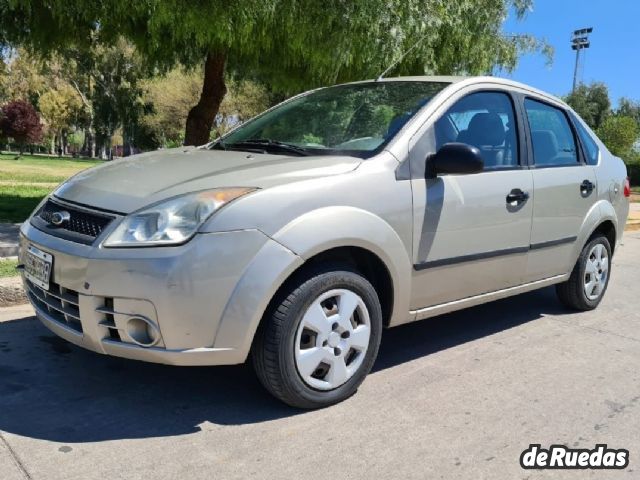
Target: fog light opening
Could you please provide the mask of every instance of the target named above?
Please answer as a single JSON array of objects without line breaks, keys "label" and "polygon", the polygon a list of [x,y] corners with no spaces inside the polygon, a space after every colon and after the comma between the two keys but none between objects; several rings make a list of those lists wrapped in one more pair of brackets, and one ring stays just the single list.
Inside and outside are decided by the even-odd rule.
[{"label": "fog light opening", "polygon": [[158,329],[151,321],[144,317],[139,316],[135,316],[128,319],[127,324],[127,333],[131,340],[138,345],[144,347],[150,347],[154,345],[159,341],[160,337]]}]

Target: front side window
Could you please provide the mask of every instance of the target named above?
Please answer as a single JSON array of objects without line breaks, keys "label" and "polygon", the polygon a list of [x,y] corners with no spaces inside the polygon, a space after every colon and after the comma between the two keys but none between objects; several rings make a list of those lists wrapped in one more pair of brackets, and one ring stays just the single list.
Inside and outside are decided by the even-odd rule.
[{"label": "front side window", "polygon": [[550,166],[577,165],[579,161],[575,139],[567,117],[563,110],[538,101],[526,98],[524,104],[529,124],[532,142],[534,162],[535,166]]},{"label": "front side window", "polygon": [[436,150],[448,143],[454,142],[465,143],[476,147],[480,150],[485,169],[495,169],[505,167],[518,166],[518,144],[514,108],[509,95],[501,92],[477,92],[469,95],[456,102],[435,124]]},{"label": "front side window", "polygon": [[342,85],[318,90],[285,103],[241,126],[214,144],[213,148],[273,151],[303,155],[326,155],[345,154],[367,158],[381,150],[417,112],[448,84],[443,82],[405,81],[386,81]]},{"label": "front side window", "polygon": [[585,153],[587,157],[587,163],[590,165],[597,165],[598,161],[599,149],[596,143],[593,139],[591,135],[583,125],[580,120],[575,114],[572,114],[574,118],[574,123],[578,135],[585,150]]}]

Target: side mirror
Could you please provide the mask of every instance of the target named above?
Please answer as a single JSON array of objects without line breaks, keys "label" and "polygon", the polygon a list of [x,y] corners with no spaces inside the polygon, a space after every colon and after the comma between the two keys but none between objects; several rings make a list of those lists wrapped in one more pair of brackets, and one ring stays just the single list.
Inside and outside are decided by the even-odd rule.
[{"label": "side mirror", "polygon": [[434,178],[440,174],[469,174],[481,172],[484,166],[484,162],[481,156],[480,150],[476,147],[463,143],[446,143],[434,154],[430,155],[427,159],[426,164],[425,178]]}]

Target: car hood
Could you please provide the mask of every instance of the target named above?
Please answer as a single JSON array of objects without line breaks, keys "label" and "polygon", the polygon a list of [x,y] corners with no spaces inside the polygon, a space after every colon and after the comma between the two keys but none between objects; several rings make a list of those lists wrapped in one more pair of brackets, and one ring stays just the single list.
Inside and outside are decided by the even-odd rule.
[{"label": "car hood", "polygon": [[203,148],[184,147],[174,149],[154,151],[111,162],[80,172],[59,187],[53,194],[58,198],[120,213],[129,213],[161,200],[189,192],[221,187],[255,187],[264,188],[311,178],[342,174],[355,170],[362,160],[354,157],[324,156],[298,157],[233,151],[211,150]]}]

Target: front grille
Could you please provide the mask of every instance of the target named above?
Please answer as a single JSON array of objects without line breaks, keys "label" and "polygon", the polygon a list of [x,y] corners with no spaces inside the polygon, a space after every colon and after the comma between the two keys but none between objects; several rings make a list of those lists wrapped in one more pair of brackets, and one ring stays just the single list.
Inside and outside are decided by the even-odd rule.
[{"label": "front grille", "polygon": [[[104,214],[81,209],[58,203],[49,198],[34,218],[41,220],[34,226],[46,229],[44,230],[48,233],[84,243],[91,243],[95,238],[99,236],[114,218],[114,217]],[[57,227],[51,223],[53,213],[62,211],[69,212],[69,220]],[[74,238],[75,233],[78,237]]]},{"label": "front grille", "polygon": [[27,293],[31,301],[36,308],[46,313],[55,320],[71,328],[82,334],[82,328],[80,320],[79,303],[78,292],[63,287],[55,283],[51,282],[48,290],[44,290],[30,281],[26,279]]}]

